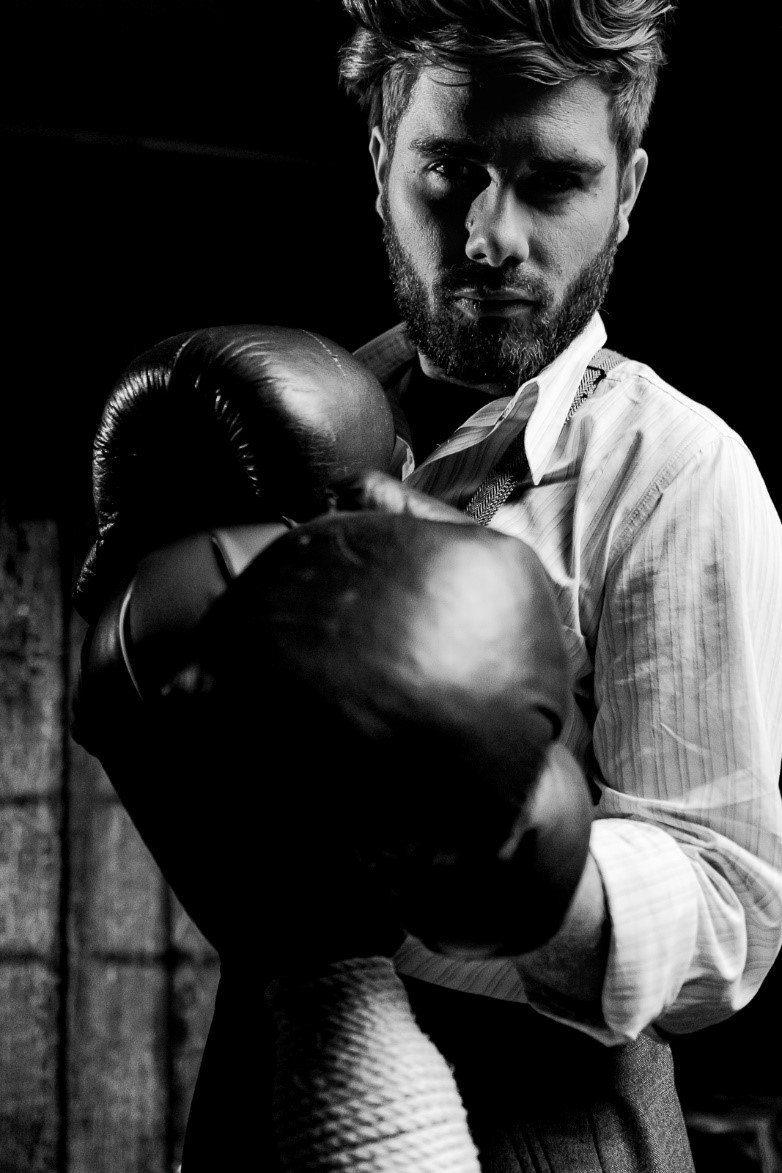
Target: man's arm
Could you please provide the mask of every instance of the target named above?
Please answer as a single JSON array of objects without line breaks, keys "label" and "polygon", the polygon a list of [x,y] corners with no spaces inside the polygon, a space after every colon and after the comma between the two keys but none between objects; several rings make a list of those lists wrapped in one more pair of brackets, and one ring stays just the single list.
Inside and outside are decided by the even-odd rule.
[{"label": "man's arm", "polygon": [[782,807],[778,787],[782,724],[782,543],[779,520],[749,454],[736,440],[724,439],[691,461],[665,490],[609,571],[595,661],[595,749],[601,798],[591,838],[589,864],[562,930],[543,948],[516,960],[531,1002],[545,1012],[590,1024],[600,1002],[606,1027],[616,1039],[633,1037],[653,1020],[674,1031],[692,1029],[722,1019],[749,1000],[772,963],[782,937]]}]

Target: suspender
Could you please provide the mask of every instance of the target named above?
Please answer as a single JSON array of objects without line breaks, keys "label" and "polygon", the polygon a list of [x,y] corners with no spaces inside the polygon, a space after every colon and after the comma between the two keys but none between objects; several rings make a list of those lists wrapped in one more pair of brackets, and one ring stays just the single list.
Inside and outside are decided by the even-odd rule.
[{"label": "suspender", "polygon": [[[481,524],[486,525],[519,485],[523,482],[529,470],[524,444],[524,430],[512,442],[467,503],[464,511]],[[581,406],[594,392],[597,385],[611,369],[623,360],[623,355],[608,349],[600,349],[592,358],[580,383],[565,421],[570,421]]]}]

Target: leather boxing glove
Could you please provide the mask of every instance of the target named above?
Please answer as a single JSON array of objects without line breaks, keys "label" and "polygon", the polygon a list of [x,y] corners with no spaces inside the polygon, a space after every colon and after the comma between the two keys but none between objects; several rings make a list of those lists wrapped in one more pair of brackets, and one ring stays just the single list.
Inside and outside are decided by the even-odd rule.
[{"label": "leather boxing glove", "polygon": [[[330,813],[335,804],[298,772],[274,706],[278,680],[261,662],[248,693],[226,709],[202,677],[196,682],[191,664],[198,655],[199,626],[212,607],[250,563],[289,530],[283,525],[262,524],[213,530],[186,538],[144,557],[127,587],[107,605],[85,641],[73,721],[73,736],[101,761],[140,833],[189,915],[225,958],[245,947],[248,921],[262,929],[262,959],[269,974],[292,965],[302,969],[337,958],[393,953],[403,937],[398,922],[390,916],[387,894],[360,868],[357,854]],[[283,901],[262,897],[276,886],[286,894]],[[190,696],[181,683],[170,685],[185,669]]]},{"label": "leather boxing glove", "polygon": [[[397,895],[400,916],[407,928],[435,951],[475,958],[524,952],[553,935],[576,888],[583,868],[592,812],[580,766],[561,743],[553,741],[548,748],[535,783],[533,796],[493,859],[478,858],[474,847],[457,855],[439,845],[427,850],[421,842],[410,839],[407,850],[385,850],[378,861],[385,879]],[[411,488],[382,471],[367,470],[336,479],[331,488],[337,508],[390,513],[468,525],[478,523],[447,504]],[[518,892],[523,888],[531,894],[531,878],[541,899],[525,901],[525,917],[518,919]]]},{"label": "leather boxing glove", "polygon": [[571,698],[557,606],[547,577],[534,551],[518,540],[478,526],[420,519],[406,513],[333,513],[282,535],[249,565],[207,613],[198,633],[196,657],[172,680],[168,692],[212,715],[226,713],[234,727],[259,730],[259,713],[289,751],[288,782],[306,812],[327,793],[331,815],[396,893],[404,926],[435,948],[468,954],[520,953],[547,940],[561,924],[586,860],[592,809],[586,781],[577,765],[556,742]]},{"label": "leather boxing glove", "polygon": [[475,849],[455,853],[435,848],[426,854],[414,849],[404,853],[387,853],[381,861],[380,874],[396,896],[396,914],[409,932],[423,941],[432,951],[470,959],[521,955],[547,942],[560,927],[579,882],[586,861],[593,810],[583,772],[569,751],[559,742],[550,743],[527,804],[510,827],[506,841],[490,855]]},{"label": "leather boxing glove", "polygon": [[[149,689],[185,643],[192,624],[236,571],[245,545],[252,550],[252,522],[279,526],[280,520],[307,516],[331,506],[326,487],[333,476],[346,476],[365,466],[386,467],[395,442],[392,415],[383,390],[371,374],[336,343],[303,330],[264,326],[239,326],[199,330],[167,339],[134,361],[118,380],[105,407],[94,445],[93,481],[98,537],[85,562],[74,593],[75,608],[92,624],[83,648],[83,669],[74,707],[73,735],[98,756],[165,875],[207,936],[217,933],[217,891],[198,878],[209,855],[209,836],[199,828],[199,796],[182,781],[194,756],[181,737],[176,745],[159,723]],[[211,536],[193,544],[175,544],[187,534],[247,522],[241,537]],[[174,542],[166,556],[143,563],[145,556]],[[146,648],[155,649],[157,664],[150,672]]]},{"label": "leather boxing glove", "polygon": [[75,593],[76,608],[92,623],[108,599],[126,583],[142,555],[188,534],[216,526],[312,517],[328,508],[326,488],[332,477],[367,468],[388,469],[395,440],[392,413],[380,384],[352,355],[334,342],[305,330],[248,325],[196,330],[167,339],[136,359],[119,379],[106,404],[94,444],[93,482],[98,538],[85,563]]}]

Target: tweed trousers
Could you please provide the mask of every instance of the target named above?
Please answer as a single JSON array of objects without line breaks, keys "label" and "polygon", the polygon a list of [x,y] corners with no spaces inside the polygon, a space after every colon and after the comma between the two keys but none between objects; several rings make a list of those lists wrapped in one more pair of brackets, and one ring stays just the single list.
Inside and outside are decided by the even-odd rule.
[{"label": "tweed trousers", "polygon": [[410,979],[405,982],[417,1020],[450,1063],[467,1110],[470,1130],[478,1149],[483,1173],[692,1173],[693,1165],[681,1110],[674,1085],[672,1056],[667,1044],[647,1034],[621,1047],[607,1047],[584,1034],[549,1020],[524,1005],[457,992]]}]

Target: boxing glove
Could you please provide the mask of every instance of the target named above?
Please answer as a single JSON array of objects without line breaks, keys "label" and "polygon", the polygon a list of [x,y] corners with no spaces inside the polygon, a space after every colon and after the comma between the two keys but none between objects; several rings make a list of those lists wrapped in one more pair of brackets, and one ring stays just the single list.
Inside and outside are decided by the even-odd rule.
[{"label": "boxing glove", "polygon": [[[433,843],[428,849],[420,839],[409,838],[406,846],[394,849],[385,848],[375,862],[397,899],[397,914],[406,927],[434,951],[472,958],[519,954],[544,942],[557,930],[578,883],[584,866],[593,811],[581,768],[562,743],[553,740],[546,750],[534,788],[533,797],[510,830],[505,844],[489,859],[482,857],[474,842],[459,854]],[[332,495],[338,508],[397,514],[475,526],[475,521],[447,504],[411,488],[381,471],[368,470],[342,477],[332,483]],[[523,888],[526,894],[524,919],[518,918],[518,892]]]},{"label": "boxing glove", "polygon": [[[130,816],[189,915],[225,958],[245,948],[248,920],[262,931],[264,964],[271,975],[292,966],[307,968],[333,959],[393,953],[403,937],[398,922],[389,920],[387,891],[365,874],[352,843],[343,835],[344,822],[331,816],[338,803],[290,766],[295,747],[280,724],[275,697],[279,683],[273,669],[260,664],[246,695],[225,707],[202,675],[196,684],[192,663],[198,655],[199,626],[235,578],[289,529],[264,523],[194,534],[143,558],[129,584],[104,609],[84,643],[73,715],[73,736],[101,761]],[[263,898],[277,886],[286,895],[283,900]],[[295,719],[288,713],[284,723],[292,729]],[[184,673],[187,683],[170,684]]]},{"label": "boxing glove", "polygon": [[527,804],[508,828],[506,842],[489,854],[476,847],[458,852],[441,850],[436,844],[426,853],[409,846],[406,852],[386,852],[379,862],[378,875],[394,894],[391,909],[405,928],[435,952],[471,960],[524,954],[546,943],[560,927],[578,885],[586,861],[593,807],[581,768],[562,742],[552,742],[546,751]]},{"label": "boxing glove", "polygon": [[330,815],[381,879],[393,888],[399,920],[433,948],[472,955],[521,953],[549,939],[562,921],[586,860],[592,809],[587,784],[577,764],[556,741],[570,702],[568,674],[557,608],[547,576],[532,549],[516,539],[469,523],[424,520],[411,513],[332,513],[283,534],[260,555],[211,607],[199,629],[194,659],[171,680],[167,693],[210,714],[225,713],[240,728],[262,737],[259,713],[288,753],[287,783],[308,815],[327,794]]},{"label": "boxing glove", "polygon": [[167,339],[136,359],[120,377],[106,403],[93,448],[93,489],[98,535],[77,582],[74,599],[78,611],[92,623],[108,600],[127,582],[141,557],[188,534],[218,526],[311,517],[328,508],[327,486],[332,477],[367,468],[388,469],[395,440],[392,412],[379,382],[352,355],[334,342],[305,330],[248,325],[196,330]]},{"label": "boxing glove", "polygon": [[[330,507],[326,487],[333,475],[345,475],[364,465],[386,467],[394,442],[392,415],[381,386],[351,355],[331,341],[306,331],[264,326],[237,326],[195,331],[165,340],[133,362],[110,393],[95,441],[92,480],[99,535],[85,562],[74,593],[75,606],[91,625],[83,648],[83,668],[74,706],[73,735],[98,756],[162,870],[196,921],[215,941],[219,933],[218,892],[200,876],[210,855],[208,828],[201,829],[199,804],[208,797],[187,786],[188,764],[195,758],[196,737],[173,739],[157,716],[153,686],[176,657],[198,617],[238,568],[254,522],[276,524]],[[176,547],[176,540],[201,530],[247,522],[242,536],[228,539],[226,530],[198,542]],[[176,548],[144,564],[144,556],[173,542]]]}]

